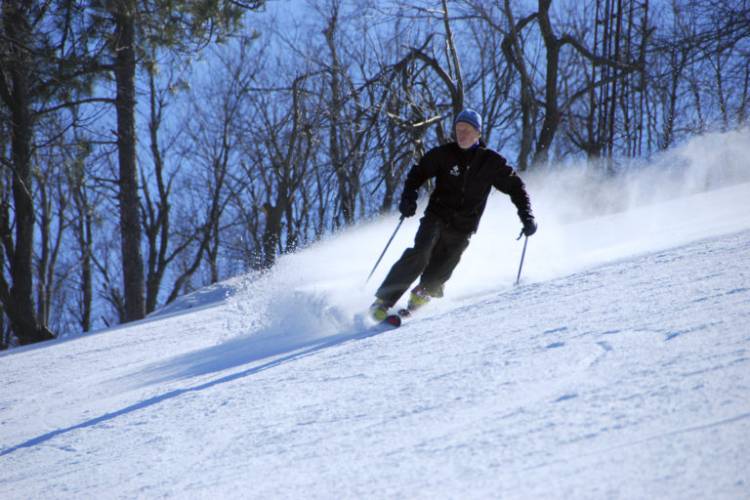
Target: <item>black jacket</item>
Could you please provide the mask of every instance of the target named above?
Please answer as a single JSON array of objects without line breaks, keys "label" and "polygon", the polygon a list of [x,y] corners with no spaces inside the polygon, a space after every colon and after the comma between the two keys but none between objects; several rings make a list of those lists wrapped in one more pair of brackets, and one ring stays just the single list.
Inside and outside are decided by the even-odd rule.
[{"label": "black jacket", "polygon": [[431,194],[426,212],[436,215],[458,231],[469,233],[476,231],[492,187],[510,196],[522,221],[533,217],[529,198],[523,182],[502,156],[482,143],[470,150],[462,150],[457,143],[453,142],[432,149],[409,171],[402,196],[416,200],[418,188],[431,177],[436,179],[435,188]]}]

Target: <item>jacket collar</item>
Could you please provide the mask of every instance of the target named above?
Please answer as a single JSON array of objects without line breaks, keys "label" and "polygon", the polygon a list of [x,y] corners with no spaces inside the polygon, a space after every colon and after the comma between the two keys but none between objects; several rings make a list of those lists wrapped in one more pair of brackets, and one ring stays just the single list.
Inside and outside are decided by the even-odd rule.
[{"label": "jacket collar", "polygon": [[453,143],[458,151],[465,152],[472,152],[477,150],[478,149],[482,148],[486,149],[487,147],[486,143],[480,138],[477,142],[469,148],[465,150],[460,147],[457,142],[458,141],[454,141]]}]

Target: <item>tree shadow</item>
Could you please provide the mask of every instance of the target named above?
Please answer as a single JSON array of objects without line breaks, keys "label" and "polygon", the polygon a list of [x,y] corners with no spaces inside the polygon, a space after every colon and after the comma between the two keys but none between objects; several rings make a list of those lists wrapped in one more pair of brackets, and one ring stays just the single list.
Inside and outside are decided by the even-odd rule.
[{"label": "tree shadow", "polygon": [[152,368],[146,372],[146,385],[170,380],[185,379],[229,369],[269,358],[274,358],[264,363],[195,386],[177,389],[164,393],[71,426],[51,431],[0,451],[0,457],[8,455],[24,448],[30,448],[74,431],[93,427],[121,416],[133,413],[173,399],[189,393],[198,392],[253,375],[272,368],[309,356],[325,349],[351,341],[362,340],[379,334],[391,328],[384,326],[373,326],[315,339],[293,338],[280,343],[269,337],[239,339],[198,351],[177,357],[165,364]]}]

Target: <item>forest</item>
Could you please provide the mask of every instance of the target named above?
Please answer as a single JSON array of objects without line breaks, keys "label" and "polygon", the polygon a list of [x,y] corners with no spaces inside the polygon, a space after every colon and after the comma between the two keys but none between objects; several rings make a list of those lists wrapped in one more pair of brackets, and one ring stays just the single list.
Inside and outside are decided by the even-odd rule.
[{"label": "forest", "polygon": [[281,256],[395,208],[406,171],[429,148],[451,140],[453,117],[466,106],[475,109],[484,117],[483,138],[489,146],[501,152],[519,172],[544,173],[582,160],[595,175],[613,176],[698,134],[746,128],[750,108],[750,1],[744,0],[192,0],[1,0],[0,37],[0,350],[137,320],[190,291],[246,272],[264,273]]}]

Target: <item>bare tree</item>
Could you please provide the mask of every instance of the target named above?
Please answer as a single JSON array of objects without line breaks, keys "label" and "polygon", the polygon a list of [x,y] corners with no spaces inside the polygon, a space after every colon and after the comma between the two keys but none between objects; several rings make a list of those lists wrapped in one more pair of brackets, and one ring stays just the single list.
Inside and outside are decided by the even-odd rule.
[{"label": "bare tree", "polygon": [[77,135],[77,146],[73,152],[67,159],[66,176],[71,195],[72,212],[69,223],[73,228],[77,253],[77,260],[80,273],[76,283],[79,297],[75,304],[71,306],[82,331],[87,332],[92,330],[94,289],[93,262],[94,230],[94,213],[96,202],[91,199],[91,190],[88,184],[89,180],[86,169],[86,163],[91,151],[81,136]]},{"label": "bare tree", "polygon": [[61,152],[66,146],[62,144],[57,148],[44,148],[47,154],[42,158],[36,155],[41,168],[35,169],[34,175],[37,188],[37,224],[40,237],[36,259],[37,314],[41,322],[46,325],[50,325],[50,316],[53,305],[53,296],[59,295],[65,272],[58,278],[58,263],[65,233],[68,227],[68,217],[69,199],[66,194],[67,185],[63,169],[57,167],[65,162]]},{"label": "bare tree", "polygon": [[[521,109],[521,141],[518,159],[519,170],[523,171],[528,168],[533,144],[536,138],[536,131],[535,124],[538,111],[532,74],[527,62],[521,37],[525,28],[536,19],[538,13],[533,13],[517,20],[511,8],[510,1],[504,0],[504,13],[507,20],[508,29],[502,44],[502,49],[509,64],[515,68],[519,75],[520,83],[520,100],[519,104]],[[492,24],[497,30],[497,25]]]},{"label": "bare tree", "polygon": [[[304,106],[310,95],[303,87],[309,75],[300,75],[292,82],[290,108],[283,113],[280,121],[270,122],[268,113],[262,108],[257,111],[266,132],[262,140],[255,143],[251,156],[256,173],[254,176],[262,193],[260,202],[265,220],[265,225],[262,235],[262,267],[269,268],[274,264],[277,254],[292,251],[296,248],[299,240],[304,238],[294,213],[296,203],[308,172],[313,152],[313,130],[316,125],[314,115],[310,114],[310,106]],[[284,239],[281,232],[286,229]],[[317,112],[320,108],[313,107]],[[251,173],[247,172],[249,178]]]},{"label": "bare tree", "polygon": [[330,6],[330,13],[323,33],[330,56],[330,60],[326,68],[329,86],[328,123],[328,154],[331,166],[337,181],[338,194],[337,198],[338,214],[335,220],[337,226],[349,225],[354,222],[356,214],[356,200],[359,193],[363,163],[358,154],[366,131],[362,127],[362,113],[353,106],[352,98],[347,89],[348,78],[346,65],[341,61],[339,35],[340,30],[339,19],[341,4],[340,0],[333,0]]},{"label": "bare tree", "polygon": [[[164,61],[168,72],[160,79],[163,83],[157,84],[157,54],[152,50],[151,63],[147,67],[147,74],[149,90],[149,150],[151,157],[151,176],[145,168],[141,168],[141,184],[143,193],[142,208],[142,220],[147,243],[146,312],[150,313],[157,307],[159,295],[163,290],[163,282],[167,273],[182,256],[193,249],[195,242],[199,240],[200,228],[196,227],[188,231],[175,232],[172,219],[174,210],[175,196],[174,192],[180,169],[181,160],[175,153],[180,134],[185,131],[180,129],[172,130],[173,135],[164,141],[161,136],[165,116],[169,111],[169,99],[187,87],[181,72],[175,70],[180,63],[169,58]],[[177,273],[176,282],[183,283],[197,270],[204,250],[199,247],[198,254],[194,260],[197,264],[187,266]],[[173,300],[176,296],[173,285],[167,301]],[[170,168],[169,163],[178,164]]]}]

